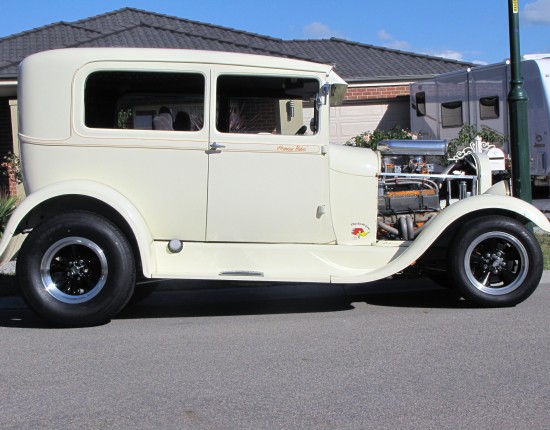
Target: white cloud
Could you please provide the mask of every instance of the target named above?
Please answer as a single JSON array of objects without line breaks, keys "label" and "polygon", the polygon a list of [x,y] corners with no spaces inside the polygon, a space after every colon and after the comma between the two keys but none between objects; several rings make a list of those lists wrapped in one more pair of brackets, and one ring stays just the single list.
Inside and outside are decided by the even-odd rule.
[{"label": "white cloud", "polygon": [[340,31],[333,29],[329,26],[320,22],[312,22],[304,27],[303,31],[306,37],[316,39],[321,39],[333,37],[338,37],[343,38],[343,34]]},{"label": "white cloud", "polygon": [[527,4],[524,8],[522,14],[520,15],[525,21],[529,23],[542,24],[550,24],[550,0],[537,0],[532,3]]},{"label": "white cloud", "polygon": [[377,35],[380,40],[392,40],[393,38],[394,37],[383,29],[379,31]]},{"label": "white cloud", "polygon": [[423,54],[427,55],[444,58],[460,61],[464,61],[464,57],[462,53],[458,51],[450,50],[443,50],[445,51],[440,51],[426,52]]},{"label": "white cloud", "polygon": [[394,40],[384,45],[385,47],[398,50],[406,51],[410,51],[412,48],[411,44],[405,41],[398,40]]},{"label": "white cloud", "polygon": [[461,61],[465,60],[464,59],[463,55],[461,52],[450,50],[446,50],[436,55],[446,58]]},{"label": "white cloud", "polygon": [[382,45],[388,48],[406,51],[412,48],[411,44],[405,41],[400,40],[396,40],[392,35],[383,29],[377,33],[377,37],[381,40],[387,42]]},{"label": "white cloud", "polygon": [[[378,39],[382,41],[384,47],[404,51],[413,51],[413,46],[409,42],[395,39],[392,34],[388,33],[385,29],[380,29],[377,34]],[[464,53],[454,50],[447,49],[440,51],[431,50],[427,52],[423,52],[422,54],[427,55],[444,58],[460,61],[464,61]],[[482,64],[482,61],[476,61],[477,64]],[[479,52],[475,51],[475,55],[479,55]],[[474,53],[473,50],[470,54]]]}]

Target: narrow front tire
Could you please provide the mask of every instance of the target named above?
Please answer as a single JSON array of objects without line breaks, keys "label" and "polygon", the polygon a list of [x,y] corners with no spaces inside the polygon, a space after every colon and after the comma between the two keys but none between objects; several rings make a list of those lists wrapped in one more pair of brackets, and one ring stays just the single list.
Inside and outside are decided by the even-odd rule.
[{"label": "narrow front tire", "polygon": [[449,270],[456,286],[465,299],[477,305],[487,307],[498,307],[513,306],[523,301],[533,293],[540,282],[543,271],[543,257],[539,243],[531,232],[517,220],[502,216],[484,216],[471,221],[462,227],[456,236],[450,253]]}]

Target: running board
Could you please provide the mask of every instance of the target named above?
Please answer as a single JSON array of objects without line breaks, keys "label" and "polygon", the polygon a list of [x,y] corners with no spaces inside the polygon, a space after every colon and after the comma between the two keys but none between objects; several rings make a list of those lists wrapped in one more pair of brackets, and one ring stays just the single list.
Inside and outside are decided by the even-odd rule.
[{"label": "running board", "polygon": [[264,277],[264,273],[263,272],[253,271],[225,271],[219,273],[219,276],[229,276],[248,277]]}]

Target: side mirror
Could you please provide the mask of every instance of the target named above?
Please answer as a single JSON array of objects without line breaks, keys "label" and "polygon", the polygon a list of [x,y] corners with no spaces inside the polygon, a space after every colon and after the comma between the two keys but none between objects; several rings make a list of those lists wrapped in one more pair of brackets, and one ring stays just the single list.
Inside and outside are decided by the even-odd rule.
[{"label": "side mirror", "polygon": [[331,85],[327,83],[325,83],[321,88],[318,94],[317,95],[315,102],[316,110],[317,108],[318,110],[321,105],[326,105],[328,102],[328,97]]},{"label": "side mirror", "polygon": [[[322,86],[322,92],[325,97],[327,97],[329,93],[330,89],[330,84],[326,83]],[[326,104],[326,99],[325,102]]]}]

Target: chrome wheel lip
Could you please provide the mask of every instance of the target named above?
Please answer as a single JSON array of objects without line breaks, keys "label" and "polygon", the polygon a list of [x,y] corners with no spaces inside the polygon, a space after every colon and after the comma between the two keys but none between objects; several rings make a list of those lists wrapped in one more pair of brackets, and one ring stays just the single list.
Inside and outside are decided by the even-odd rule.
[{"label": "chrome wheel lip", "polygon": [[[78,304],[87,302],[99,294],[105,285],[108,273],[108,267],[107,258],[101,247],[91,240],[81,237],[74,236],[61,239],[50,246],[45,253],[42,259],[40,269],[40,274],[42,283],[46,291],[53,297],[61,302],[71,304]],[[91,250],[97,259],[94,263],[99,265],[100,269],[98,279],[95,285],[85,293],[76,295],[68,294],[59,289],[52,278],[52,263],[54,259],[63,249],[72,246],[81,246]]]},{"label": "chrome wheel lip", "polygon": [[[526,248],[516,236],[505,232],[497,231],[491,231],[483,234],[476,238],[467,249],[464,258],[464,266],[466,275],[468,279],[475,288],[484,293],[494,296],[500,296],[508,294],[514,291],[520,287],[527,277],[529,269],[529,258]],[[473,274],[472,259],[474,250],[485,241],[494,239],[502,241],[501,243],[505,242],[515,248],[515,252],[520,256],[515,260],[518,264],[516,272],[509,271],[515,278],[509,283],[502,286],[496,285],[492,286],[482,282]],[[487,275],[487,280],[490,280],[490,275]],[[486,270],[485,274],[489,273]]]}]

